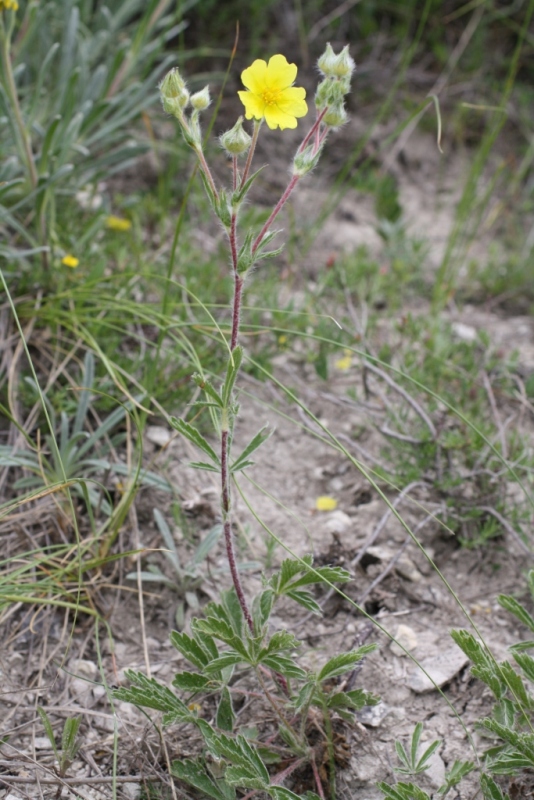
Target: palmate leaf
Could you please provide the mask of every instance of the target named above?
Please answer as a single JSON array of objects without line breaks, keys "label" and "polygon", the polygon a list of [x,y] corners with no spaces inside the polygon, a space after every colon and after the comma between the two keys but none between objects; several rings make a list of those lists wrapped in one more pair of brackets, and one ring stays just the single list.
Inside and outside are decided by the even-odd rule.
[{"label": "palmate leaf", "polygon": [[209,774],[204,765],[192,760],[172,761],[171,773],[178,778],[199,790],[214,800],[234,800],[235,796],[235,789],[223,780],[219,781],[215,781]]},{"label": "palmate leaf", "polygon": [[324,582],[332,583],[337,582],[346,582],[350,579],[350,575],[345,569],[334,567],[319,567],[313,570],[307,568],[313,567],[313,559],[312,555],[306,555],[299,561],[292,559],[285,559],[282,563],[280,571],[270,578],[269,584],[278,595],[286,594],[307,585]]},{"label": "palmate leaf", "polygon": [[172,416],[169,421],[173,428],[179,432],[193,444],[200,448],[211,460],[216,465],[220,466],[220,462],[219,458],[211,446],[198,430],[184,420]]},{"label": "palmate leaf", "polygon": [[367,653],[373,652],[376,648],[376,644],[370,644],[361,647],[354,651],[338,655],[329,660],[320,671],[318,675],[318,681],[322,682],[329,680],[346,672],[353,668]]}]

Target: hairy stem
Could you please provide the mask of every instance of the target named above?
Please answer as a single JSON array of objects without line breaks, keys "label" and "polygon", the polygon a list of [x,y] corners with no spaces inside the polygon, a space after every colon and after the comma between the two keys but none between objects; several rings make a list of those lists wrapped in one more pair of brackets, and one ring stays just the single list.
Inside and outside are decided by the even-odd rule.
[{"label": "hairy stem", "polygon": [[242,187],[246,181],[248,177],[250,171],[251,165],[255,150],[261,125],[261,121],[254,121],[254,127],[252,137],[251,145],[249,149],[245,166],[241,180],[240,187]]},{"label": "hairy stem", "polygon": [[254,254],[262,242],[269,230],[274,220],[288,199],[293,190],[300,179],[300,175],[293,175],[283,194],[257,237],[252,247],[252,254]]}]

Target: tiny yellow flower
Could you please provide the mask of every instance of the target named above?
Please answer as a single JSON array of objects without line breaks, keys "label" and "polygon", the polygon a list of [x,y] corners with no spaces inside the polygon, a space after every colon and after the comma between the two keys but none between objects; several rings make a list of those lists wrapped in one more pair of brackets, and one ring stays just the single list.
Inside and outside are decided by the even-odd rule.
[{"label": "tiny yellow flower", "polygon": [[0,11],[4,10],[10,10],[17,11],[19,7],[17,1],[15,0],[0,0]]},{"label": "tiny yellow flower", "polygon": [[65,266],[71,268],[76,268],[79,264],[79,259],[69,253],[62,258],[61,263]]},{"label": "tiny yellow flower", "polygon": [[252,65],[243,71],[241,77],[243,83],[247,90],[237,92],[245,108],[245,115],[247,119],[266,120],[268,127],[272,129],[297,128],[297,118],[306,116],[308,109],[305,99],[305,88],[292,86],[298,73],[296,65],[288,63],[285,56],[278,54],[271,57],[268,63],[260,59],[255,60]]},{"label": "tiny yellow flower", "polygon": [[337,509],[337,500],[331,497],[327,496],[321,496],[316,499],[315,506],[317,511],[331,511]]},{"label": "tiny yellow flower", "polygon": [[352,360],[351,356],[346,356],[335,361],[335,367],[341,371],[345,371],[349,370],[352,364]]},{"label": "tiny yellow flower", "polygon": [[111,215],[106,218],[106,227],[111,230],[125,232],[131,229],[132,225],[131,221],[127,219],[112,215]]},{"label": "tiny yellow flower", "polygon": [[287,336],[283,334],[278,337],[278,344],[282,346],[286,344],[287,342]]}]

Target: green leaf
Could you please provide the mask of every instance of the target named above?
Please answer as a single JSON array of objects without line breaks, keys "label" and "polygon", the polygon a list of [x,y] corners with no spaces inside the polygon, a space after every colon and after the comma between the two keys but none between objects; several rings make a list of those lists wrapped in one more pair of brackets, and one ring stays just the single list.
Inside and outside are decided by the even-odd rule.
[{"label": "green leaf", "polygon": [[355,710],[359,710],[366,706],[376,705],[379,701],[378,697],[361,689],[345,692],[339,692],[327,695],[327,706],[334,710],[341,708],[349,708]]},{"label": "green leaf", "polygon": [[273,431],[264,426],[253,438],[238,457],[231,467],[229,472],[234,473],[240,471],[254,463],[247,458],[256,450],[271,436]]},{"label": "green leaf", "polygon": [[322,683],[346,672],[350,670],[367,654],[377,649],[375,644],[370,645],[365,645],[353,651],[335,656],[326,663],[320,671],[318,675],[318,681]]},{"label": "green leaf", "polygon": [[213,674],[219,672],[228,667],[241,663],[243,659],[242,655],[236,652],[225,652],[204,667],[204,672],[208,674]]},{"label": "green leaf", "polygon": [[216,748],[220,756],[223,756],[229,760],[233,766],[239,766],[245,769],[262,781],[264,786],[269,785],[269,774],[261,758],[256,750],[243,736],[239,735],[234,738],[229,737],[225,734],[219,734],[215,742]]},{"label": "green leaf", "polygon": [[322,610],[318,603],[316,602],[311,593],[307,591],[292,590],[286,592],[285,596],[289,597],[315,615],[322,616]]},{"label": "green leaf", "polygon": [[488,774],[482,774],[480,777],[480,786],[485,800],[509,800],[508,795],[503,794],[500,788]]},{"label": "green leaf", "polygon": [[213,449],[206,440],[195,427],[191,425],[184,420],[172,416],[169,421],[173,428],[179,432],[192,443],[201,449],[204,453],[208,455],[213,462],[220,467],[220,462],[219,458]]},{"label": "green leaf", "polygon": [[520,702],[526,708],[530,707],[531,702],[521,678],[514,670],[512,666],[509,662],[503,662],[499,664],[501,676],[516,700]]},{"label": "green leaf", "polygon": [[384,794],[387,800],[430,800],[430,796],[414,784],[412,783],[405,783],[399,782],[394,787],[382,782],[377,784],[379,788]]},{"label": "green leaf", "polygon": [[175,631],[171,631],[170,640],[173,646],[190,662],[199,669],[203,669],[210,659],[204,650],[197,641],[186,634]]},{"label": "green leaf", "polygon": [[215,390],[210,381],[203,376],[196,372],[192,377],[192,379],[196,384],[200,388],[210,397],[211,397],[217,407],[224,408],[224,404],[222,399],[218,392]]},{"label": "green leaf", "polygon": [[263,170],[266,166],[262,166],[252,174],[238,190],[234,191],[231,197],[231,205],[235,208],[239,205],[245,196],[248,192],[251,186],[254,181]]},{"label": "green leaf", "polygon": [[256,776],[252,769],[241,766],[231,766],[226,769],[225,776],[225,781],[234,786],[239,786],[247,789],[258,790],[264,790],[267,788],[265,782]]},{"label": "green leaf", "polygon": [[262,629],[268,620],[270,616],[273,606],[275,597],[274,592],[270,589],[265,589],[258,595],[254,599],[252,611],[256,634],[260,635]]},{"label": "green leaf", "polygon": [[197,692],[205,690],[212,690],[217,687],[210,679],[197,673],[187,672],[180,672],[175,674],[172,685],[181,690],[191,692]]},{"label": "green leaf", "polygon": [[224,408],[228,408],[230,406],[232,393],[243,358],[243,348],[239,345],[234,348],[228,360],[226,375],[221,394]]},{"label": "green leaf", "polygon": [[306,672],[295,664],[292,659],[284,656],[275,655],[271,655],[261,660],[263,664],[276,672],[278,672],[287,678],[304,679],[307,677]]},{"label": "green leaf", "polygon": [[448,791],[459,783],[464,777],[472,772],[475,767],[474,763],[469,761],[461,762],[463,761],[456,760],[450,770],[447,771],[445,775],[445,784],[438,789],[438,794],[444,795],[448,793]]},{"label": "green leaf", "polygon": [[66,758],[71,764],[74,759],[79,748],[77,737],[81,721],[81,717],[70,717],[65,720],[62,736],[62,760],[63,762]]},{"label": "green leaf", "polygon": [[236,717],[234,712],[230,693],[226,685],[222,690],[219,704],[217,709],[216,724],[219,729],[231,732],[233,731]]},{"label": "green leaf", "polygon": [[206,462],[200,462],[189,462],[189,466],[195,469],[214,472],[218,474],[220,473],[220,468]]},{"label": "green leaf", "polygon": [[141,673],[125,670],[125,676],[134,686],[114,690],[113,697],[119,700],[126,701],[138,706],[151,708],[160,711],[174,714],[177,718],[190,719],[191,713],[183,702],[169,689],[154,679],[147,677]]},{"label": "green leaf", "polygon": [[225,787],[224,781],[217,781],[213,780],[204,766],[195,761],[186,759],[172,762],[171,771],[173,775],[204,793],[206,795],[214,800],[234,800],[235,796],[235,790],[231,787],[227,785]]},{"label": "green leaf", "polygon": [[294,703],[294,709],[298,712],[307,707],[311,702],[316,689],[315,679],[311,677],[301,688]]},{"label": "green leaf", "polygon": [[499,605],[511,613],[531,630],[534,631],[534,619],[522,605],[513,597],[506,595],[499,595],[498,598]]},{"label": "green leaf", "polygon": [[312,792],[307,792],[302,796],[297,795],[285,787],[272,785],[267,788],[267,791],[274,800],[301,800],[305,797],[320,800],[317,795]]},{"label": "green leaf", "polygon": [[518,652],[513,652],[512,654],[514,659],[523,671],[528,679],[532,682],[534,682],[534,658],[526,654]]},{"label": "green leaf", "polygon": [[37,711],[40,717],[47,736],[49,740],[57,760],[60,761],[59,753],[58,749],[56,745],[54,733],[52,725],[48,716],[45,711],[41,707],[37,707]]}]

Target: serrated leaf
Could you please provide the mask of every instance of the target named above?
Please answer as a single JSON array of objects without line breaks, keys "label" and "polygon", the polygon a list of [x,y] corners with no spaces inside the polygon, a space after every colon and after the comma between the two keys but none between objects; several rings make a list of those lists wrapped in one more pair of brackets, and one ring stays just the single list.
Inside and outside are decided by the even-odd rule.
[{"label": "serrated leaf", "polygon": [[376,645],[365,645],[353,651],[335,656],[326,663],[320,671],[318,675],[318,681],[323,682],[351,670],[366,654],[376,650]]},{"label": "serrated leaf", "polygon": [[516,651],[512,653],[514,659],[523,671],[528,679],[532,682],[534,682],[534,658],[533,658],[527,654]]},{"label": "serrated leaf", "polygon": [[216,724],[219,729],[231,732],[233,731],[236,717],[234,712],[230,693],[226,685],[221,692],[221,697],[218,705],[216,717]]},{"label": "serrated leaf", "polygon": [[225,652],[205,666],[204,671],[207,675],[219,672],[228,667],[241,663],[243,660],[242,656],[238,653],[234,652]]},{"label": "serrated leaf", "polygon": [[210,660],[206,653],[196,640],[184,633],[172,631],[170,635],[170,640],[173,646],[190,662],[199,669],[203,669]]},{"label": "serrated leaf", "polygon": [[480,777],[480,786],[485,800],[509,800],[508,795],[503,794],[500,788],[490,776],[486,774],[482,774]]},{"label": "serrated leaf", "polygon": [[498,596],[498,602],[503,608],[511,613],[532,631],[534,631],[534,619],[522,605],[514,598],[510,596],[502,594]]},{"label": "serrated leaf", "polygon": [[345,583],[350,580],[350,573],[345,569],[337,567],[327,567],[317,567],[313,572],[309,571],[305,575],[289,584],[288,589],[294,590],[303,586],[322,582],[331,583]]},{"label": "serrated leaf", "polygon": [[267,791],[274,800],[301,800],[305,797],[320,800],[317,795],[312,792],[307,792],[301,796],[297,795],[285,787],[272,785],[267,788]]},{"label": "serrated leaf", "polygon": [[175,674],[172,685],[181,690],[191,692],[196,692],[216,688],[211,680],[204,676],[197,673],[187,672],[180,672]]},{"label": "serrated leaf", "polygon": [[215,782],[209,775],[205,767],[194,761],[185,759],[178,761],[173,761],[171,768],[172,774],[185,782],[201,791],[214,800],[233,800],[235,797],[235,790],[229,786],[225,786],[223,781]]},{"label": "serrated leaf", "polygon": [[205,454],[209,456],[213,463],[220,467],[220,461],[218,456],[208,442],[196,428],[188,423],[184,420],[172,416],[169,421],[173,428],[179,432],[193,444],[200,448]]},{"label": "serrated leaf", "polygon": [[339,692],[327,695],[327,706],[334,710],[342,708],[349,708],[355,710],[359,710],[366,706],[375,705],[379,702],[379,698],[361,689],[345,692]]},{"label": "serrated leaf", "polygon": [[294,703],[294,707],[297,712],[299,712],[310,704],[313,698],[316,688],[315,680],[312,679],[306,682],[301,688]]},{"label": "serrated leaf", "polygon": [[530,699],[527,693],[521,677],[514,670],[509,662],[503,662],[499,664],[501,676],[505,683],[512,693],[515,699],[519,701],[524,707],[530,707]]},{"label": "serrated leaf", "polygon": [[251,790],[265,790],[267,787],[266,783],[257,776],[255,774],[252,770],[242,766],[231,766],[226,769],[225,776],[225,781],[229,783],[230,785],[242,787]]},{"label": "serrated leaf", "polygon": [[501,724],[509,728],[514,726],[516,711],[514,703],[504,697],[494,708],[493,713],[494,718]]},{"label": "serrated leaf", "polygon": [[299,590],[286,591],[285,595],[299,604],[315,615],[322,616],[322,610],[318,603],[315,600],[310,592]]},{"label": "serrated leaf", "polygon": [[116,699],[132,703],[135,705],[173,714],[180,718],[188,719],[192,716],[184,703],[169,689],[153,678],[149,678],[141,673],[125,670],[125,677],[133,684],[131,687],[114,690],[113,695]]},{"label": "serrated leaf", "polygon": [[450,634],[452,638],[455,642],[475,665],[481,667],[489,667],[494,666],[492,662],[480,644],[471,633],[463,629],[452,630]]},{"label": "serrated leaf", "polygon": [[243,470],[247,466],[253,464],[254,462],[248,460],[249,456],[254,452],[271,436],[273,431],[266,426],[264,426],[252,439],[235,461],[230,468],[230,472],[233,473]]},{"label": "serrated leaf", "polygon": [[284,656],[274,655],[270,655],[263,659],[262,664],[287,678],[293,678],[302,680],[306,678],[306,672],[295,664],[292,659]]},{"label": "serrated leaf", "polygon": [[274,592],[270,589],[266,589],[254,598],[253,607],[253,617],[255,625],[256,633],[259,634],[270,616],[273,606],[275,597]]},{"label": "serrated leaf", "polygon": [[231,762],[233,766],[240,766],[249,771],[263,782],[264,786],[269,784],[269,774],[259,755],[256,750],[243,736],[239,735],[234,738],[229,737],[225,734],[221,734],[217,736],[216,747],[220,756],[223,756]]}]

